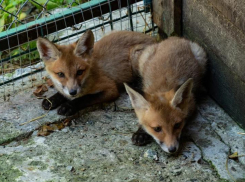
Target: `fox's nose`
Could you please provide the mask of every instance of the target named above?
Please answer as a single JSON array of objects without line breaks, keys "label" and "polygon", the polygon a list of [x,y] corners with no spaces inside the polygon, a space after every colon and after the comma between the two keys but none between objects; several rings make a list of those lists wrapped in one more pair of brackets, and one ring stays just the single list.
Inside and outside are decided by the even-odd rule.
[{"label": "fox's nose", "polygon": [[170,146],[172,147],[168,148],[168,151],[171,153],[177,152],[175,151],[177,150],[175,146],[174,147]]},{"label": "fox's nose", "polygon": [[77,94],[77,90],[73,90],[73,89],[69,91],[69,94],[73,96],[75,96]]}]

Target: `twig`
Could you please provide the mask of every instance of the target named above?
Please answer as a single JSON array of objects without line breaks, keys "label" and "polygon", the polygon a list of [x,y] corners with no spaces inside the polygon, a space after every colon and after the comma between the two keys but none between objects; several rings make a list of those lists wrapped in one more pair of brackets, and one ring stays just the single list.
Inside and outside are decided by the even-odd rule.
[{"label": "twig", "polygon": [[231,174],[228,168],[228,163],[229,157],[228,155],[226,162],[225,166],[226,164],[226,169],[228,173],[228,174],[233,181],[236,182],[236,180],[234,178]]},{"label": "twig", "polygon": [[245,133],[239,132],[238,133],[238,134],[243,135],[245,135]]},{"label": "twig", "polygon": [[6,72],[9,71],[13,71],[17,68],[3,68],[4,73],[6,70]]},{"label": "twig", "polygon": [[[141,12],[140,14],[145,23],[144,32],[144,34],[146,30],[146,26],[150,29],[149,25],[148,24],[142,14]],[[138,12],[141,8],[142,7],[138,7]]]},{"label": "twig", "polygon": [[[226,169],[228,173],[228,174],[232,180],[236,182],[236,181],[232,175],[229,171],[228,166],[228,162],[229,158],[231,159],[233,159],[229,157],[231,156],[228,155],[226,162]],[[243,155],[236,155],[235,158],[244,157],[245,157],[245,154],[241,154]],[[236,154],[237,154],[237,153],[236,152]],[[234,155],[234,154],[233,153],[233,155]]]},{"label": "twig", "polygon": [[83,125],[72,125],[69,127],[73,128],[83,126],[81,127],[87,126],[85,124]]},{"label": "twig", "polygon": [[[52,107],[52,103],[49,99],[45,98],[43,99],[49,100],[47,101],[51,104],[49,109],[46,114],[39,116],[26,122],[20,124],[20,126],[22,126],[29,123],[37,120],[42,118],[46,116]],[[39,99],[44,97],[37,97]]]}]

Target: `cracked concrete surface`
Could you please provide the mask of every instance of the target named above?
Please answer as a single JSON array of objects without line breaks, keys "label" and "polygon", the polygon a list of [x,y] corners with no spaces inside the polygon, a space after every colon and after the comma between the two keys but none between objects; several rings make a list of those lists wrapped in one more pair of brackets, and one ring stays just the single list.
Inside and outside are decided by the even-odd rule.
[{"label": "cracked concrete surface", "polygon": [[[163,152],[155,142],[143,147],[139,147],[132,145],[131,140],[132,133],[137,130],[138,125],[128,97],[125,93],[115,102],[94,107],[81,111],[80,117],[74,120],[75,125],[68,127],[44,137],[37,136],[37,128],[46,123],[61,121],[65,118],[56,114],[56,110],[49,112],[47,116],[39,120],[20,126],[20,124],[45,113],[41,107],[41,101],[32,95],[33,89],[27,89],[10,98],[9,101],[0,103],[0,181],[21,181],[25,182],[30,181],[128,181],[132,182],[141,181],[186,181],[190,182],[197,181],[232,181],[230,174],[237,181],[245,181],[245,157],[240,157],[236,160],[228,159],[228,164],[229,174],[226,168],[226,161],[229,154],[236,152],[240,155],[245,154],[245,136],[237,133],[244,132],[213,100],[207,98],[199,104],[197,113],[193,120],[189,122],[183,134],[181,143],[182,147],[178,154],[171,156]],[[55,92],[54,89],[50,89],[45,95],[50,95]]]}]

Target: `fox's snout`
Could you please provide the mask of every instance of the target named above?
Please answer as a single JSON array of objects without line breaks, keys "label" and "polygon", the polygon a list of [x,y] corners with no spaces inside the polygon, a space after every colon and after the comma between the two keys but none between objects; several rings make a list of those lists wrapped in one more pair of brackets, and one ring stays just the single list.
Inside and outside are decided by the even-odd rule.
[{"label": "fox's snout", "polygon": [[80,91],[81,91],[80,87],[76,86],[73,87],[63,86],[63,92],[68,96],[73,97],[77,97],[75,96],[79,95]]},{"label": "fox's snout", "polygon": [[163,138],[159,137],[159,138],[154,137],[155,141],[159,144],[162,149],[163,150],[168,153],[172,154],[178,151],[179,147],[179,143],[180,133],[179,136],[174,135],[170,134],[166,134],[168,135]]},{"label": "fox's snout", "polygon": [[179,147],[179,142],[177,141],[175,142],[173,143],[175,144],[171,144],[170,146],[167,146],[165,143],[161,142],[159,143],[162,149],[166,152],[172,154],[178,151]]},{"label": "fox's snout", "polygon": [[69,92],[69,93],[71,96],[75,96],[77,94],[77,90],[75,89],[71,89]]},{"label": "fox's snout", "polygon": [[174,145],[173,147],[168,148],[168,151],[171,153],[173,153],[177,151],[177,149]]}]

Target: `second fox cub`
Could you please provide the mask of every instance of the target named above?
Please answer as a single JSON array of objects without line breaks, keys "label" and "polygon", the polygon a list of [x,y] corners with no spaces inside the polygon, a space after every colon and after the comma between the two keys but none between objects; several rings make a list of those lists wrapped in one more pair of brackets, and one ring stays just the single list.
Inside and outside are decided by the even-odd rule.
[{"label": "second fox cub", "polygon": [[42,104],[44,109],[54,109],[61,105],[61,106],[58,110],[58,114],[65,115],[73,115],[79,110],[91,105],[114,100],[119,96],[119,88],[123,86],[123,82],[129,82],[133,80],[133,75],[129,54],[131,48],[136,45],[141,44],[144,46],[155,43],[155,40],[151,37],[141,33],[126,31],[120,31],[114,32],[104,37],[96,43],[94,45],[94,36],[91,30],[87,30],[77,42],[69,45],[57,45],[43,38],[39,38],[37,41],[37,46],[39,53],[45,64],[47,72],[48,72],[52,79],[56,88],[59,92],[48,99],[53,103],[51,104],[48,100],[44,100]]},{"label": "second fox cub", "polygon": [[[192,114],[195,108],[195,103],[194,94],[205,71],[206,61],[206,55],[203,49],[197,44],[182,38],[172,37],[166,40],[165,40],[160,43],[149,46],[146,48],[139,46],[132,50],[131,57],[134,62],[134,67],[142,78],[144,96],[143,96],[125,84],[128,93],[141,126],[149,135],[153,137],[163,150],[169,153],[173,153],[177,151],[179,147],[179,139],[187,118]],[[149,138],[146,133],[142,135],[142,129],[140,128],[132,138],[136,145],[142,145],[146,143]]]}]

